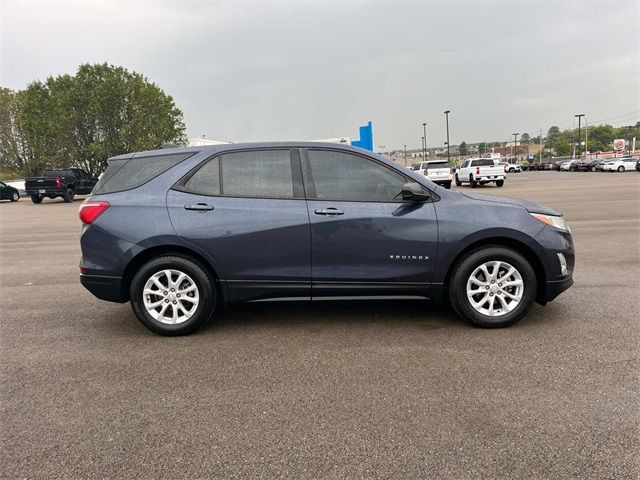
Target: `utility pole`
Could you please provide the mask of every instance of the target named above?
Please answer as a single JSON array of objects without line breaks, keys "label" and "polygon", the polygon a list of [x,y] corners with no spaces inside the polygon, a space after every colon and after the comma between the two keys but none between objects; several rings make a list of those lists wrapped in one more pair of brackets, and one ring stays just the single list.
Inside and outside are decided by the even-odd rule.
[{"label": "utility pole", "polygon": [[450,111],[451,110],[448,110],[444,112],[444,113],[446,117],[446,123],[447,143],[447,157],[449,165],[450,165],[450,146],[449,129],[449,125],[448,118]]},{"label": "utility pole", "polygon": [[426,131],[426,123],[422,123],[423,127],[424,137],[424,143],[423,160],[427,161],[426,160],[427,140]]},{"label": "utility pole", "polygon": [[408,145],[404,144],[404,159],[405,161],[404,162],[406,167],[407,161],[406,163],[407,157],[407,146]]},{"label": "utility pole", "polygon": [[421,137],[422,141],[422,151],[423,161],[425,161],[426,160],[425,155],[425,137],[423,136]]},{"label": "utility pole", "polygon": [[517,159],[517,138],[519,134],[520,133],[515,133],[511,134],[514,136],[514,146],[512,152],[514,156],[514,159]]},{"label": "utility pole", "polygon": [[539,139],[540,148],[539,153],[539,162],[541,165],[542,161],[542,153],[543,149],[542,136],[542,130],[543,129],[539,128],[539,134],[540,132]]},{"label": "utility pole", "polygon": [[577,114],[573,116],[578,118],[578,157],[580,160],[581,156],[581,118],[585,116],[585,114]]},{"label": "utility pole", "polygon": [[585,118],[585,160],[587,157],[587,155],[589,151],[588,148],[588,121],[586,117]]}]

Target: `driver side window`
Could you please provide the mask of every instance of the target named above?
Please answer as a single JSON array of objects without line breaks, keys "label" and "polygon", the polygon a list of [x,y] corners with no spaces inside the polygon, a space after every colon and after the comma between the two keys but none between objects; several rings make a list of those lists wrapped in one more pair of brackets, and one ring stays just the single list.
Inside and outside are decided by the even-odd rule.
[{"label": "driver side window", "polygon": [[324,200],[336,200],[370,202],[385,202],[402,201],[401,192],[406,179],[401,175],[384,166],[366,158],[344,152],[316,150],[309,150],[308,155],[312,178],[315,185],[316,198]]}]

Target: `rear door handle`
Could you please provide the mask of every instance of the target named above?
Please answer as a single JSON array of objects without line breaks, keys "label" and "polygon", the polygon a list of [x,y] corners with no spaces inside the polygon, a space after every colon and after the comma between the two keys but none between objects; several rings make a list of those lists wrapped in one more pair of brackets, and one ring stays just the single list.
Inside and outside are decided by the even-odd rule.
[{"label": "rear door handle", "polygon": [[184,206],[185,210],[200,211],[202,212],[214,210],[214,206],[208,205],[204,203],[198,203],[196,204],[190,205],[186,205]]},{"label": "rear door handle", "polygon": [[315,210],[315,214],[319,215],[334,216],[342,215],[345,213],[344,212],[338,209],[333,207],[328,207],[330,208],[322,209],[317,209]]}]

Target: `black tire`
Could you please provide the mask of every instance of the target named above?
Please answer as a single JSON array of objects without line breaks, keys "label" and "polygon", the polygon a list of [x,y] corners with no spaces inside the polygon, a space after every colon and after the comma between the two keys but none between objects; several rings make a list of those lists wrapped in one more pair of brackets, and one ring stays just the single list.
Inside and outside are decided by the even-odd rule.
[{"label": "black tire", "polygon": [[451,189],[451,182],[448,182],[444,184],[444,187],[447,189]]},{"label": "black tire", "polygon": [[41,204],[43,200],[43,199],[42,195],[31,195],[31,199],[34,204]]},{"label": "black tire", "polygon": [[472,175],[470,175],[469,178],[470,183],[471,187],[472,188],[476,188],[478,185],[478,183],[474,180]]},{"label": "black tire", "polygon": [[458,185],[458,187],[462,185],[462,183],[459,178],[457,174],[455,176],[455,183],[457,187]]},{"label": "black tire", "polygon": [[621,173],[625,171],[625,167],[623,166],[619,166],[617,169],[617,171]]},{"label": "black tire", "polygon": [[12,192],[10,199],[11,202],[16,202],[18,201],[20,197],[18,192]]},{"label": "black tire", "polygon": [[[171,336],[187,335],[195,331],[203,325],[213,316],[217,302],[217,293],[214,280],[207,270],[190,258],[176,255],[168,255],[155,258],[144,264],[138,271],[133,278],[130,289],[130,302],[133,310],[140,322],[150,330],[160,335]],[[145,284],[151,276],[165,269],[174,269],[185,273],[192,278],[198,289],[199,295],[199,302],[190,318],[179,324],[167,324],[154,319],[145,308],[143,293]]]},{"label": "black tire", "polygon": [[[450,304],[459,316],[476,326],[486,328],[495,328],[506,327],[514,324],[527,314],[535,300],[537,289],[536,274],[529,262],[521,254],[514,250],[503,246],[488,246],[472,251],[454,265],[450,278],[448,288]],[[519,304],[509,313],[496,317],[485,315],[474,309],[467,297],[466,289],[467,281],[476,268],[489,261],[505,261],[517,269],[522,278],[524,290]]]},{"label": "black tire", "polygon": [[69,188],[70,189],[67,189],[64,196],[63,195],[63,200],[65,203],[69,203],[73,202],[75,195],[75,194],[74,190]]},{"label": "black tire", "polygon": [[504,180],[497,180],[496,182],[496,186],[498,187],[502,187],[504,184]]}]

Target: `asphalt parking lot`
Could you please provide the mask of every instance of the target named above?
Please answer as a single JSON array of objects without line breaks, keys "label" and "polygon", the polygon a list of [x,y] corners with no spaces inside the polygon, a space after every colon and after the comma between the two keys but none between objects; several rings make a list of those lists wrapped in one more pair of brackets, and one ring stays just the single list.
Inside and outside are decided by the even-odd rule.
[{"label": "asphalt parking lot", "polygon": [[639,391],[640,175],[634,172],[621,174],[528,172],[510,175],[503,188],[481,187],[476,192],[516,196],[539,201],[563,211],[573,231],[577,250],[575,285],[547,307],[536,306],[522,322],[505,330],[481,330],[462,323],[450,310],[423,302],[367,302],[267,303],[232,306],[217,321],[190,337],[166,338],[152,334],[137,322],[129,306],[100,302],[81,287],[78,276],[80,222],[77,217],[78,202],[64,205],[59,198],[34,206],[28,199],[0,205],[1,314],[0,329],[1,380],[0,477],[7,478],[526,478],[637,478],[640,473],[640,426]]}]

